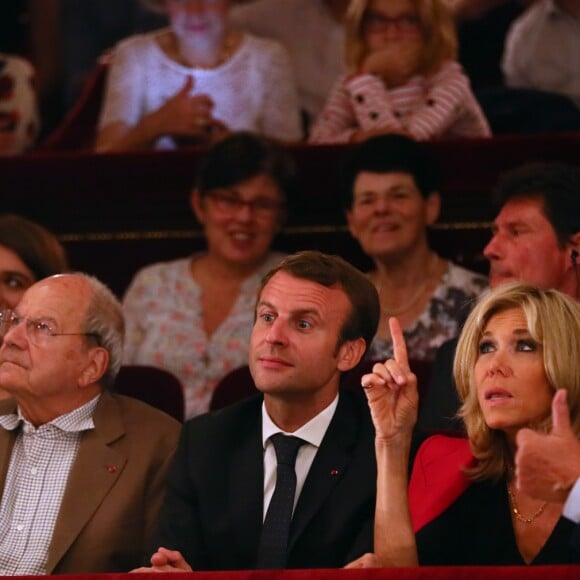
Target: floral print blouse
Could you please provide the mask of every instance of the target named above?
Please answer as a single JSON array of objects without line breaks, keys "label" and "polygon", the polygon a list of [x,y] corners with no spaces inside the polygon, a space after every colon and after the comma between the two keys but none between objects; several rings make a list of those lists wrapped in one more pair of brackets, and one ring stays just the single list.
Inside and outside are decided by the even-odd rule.
[{"label": "floral print blouse", "polygon": [[201,288],[192,277],[190,271],[191,257],[174,261],[154,264],[139,271],[134,278],[125,295],[123,302],[126,325],[124,364],[149,365],[168,370],[181,380],[184,388],[186,419],[208,411],[213,392],[218,382],[233,369],[248,364],[249,340],[253,323],[256,294],[262,276],[280,261],[282,254],[270,253],[260,268],[243,283],[235,305],[228,316],[208,339],[204,329],[201,306]]},{"label": "floral print blouse", "polygon": [[[447,269],[442,277],[439,285],[422,313],[412,326],[403,331],[410,359],[417,360],[433,361],[436,352],[440,345],[449,339],[457,336],[467,315],[480,293],[487,288],[487,277],[448,262]],[[384,360],[393,357],[392,341],[376,336],[364,357],[370,360]]]}]

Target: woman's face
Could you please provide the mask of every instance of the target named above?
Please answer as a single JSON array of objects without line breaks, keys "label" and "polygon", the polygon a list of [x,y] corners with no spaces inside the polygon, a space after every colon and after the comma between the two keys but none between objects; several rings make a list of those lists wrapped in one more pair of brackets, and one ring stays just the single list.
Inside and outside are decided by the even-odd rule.
[{"label": "woman's face", "polygon": [[439,209],[439,196],[434,193],[427,198],[423,198],[411,174],[403,173],[383,173],[361,172],[356,177],[353,189],[353,204],[346,217],[351,234],[359,243],[366,254],[375,259],[403,256],[426,240],[426,226],[437,220]]},{"label": "woman's face", "polygon": [[169,21],[172,29],[181,42],[188,44],[198,45],[202,47],[206,45],[214,45],[221,41],[225,31],[227,15],[229,8],[229,0],[167,0],[167,8]]},{"label": "woman's face", "polygon": [[193,195],[192,204],[196,216],[204,228],[207,241],[208,252],[218,258],[234,265],[251,268],[259,265],[264,259],[270,248],[273,239],[280,227],[284,212],[284,204],[282,195],[278,187],[268,174],[260,174],[230,187],[208,191],[202,199],[196,191]]},{"label": "woman's face", "polygon": [[505,431],[512,440],[520,428],[534,425],[550,416],[552,399],[554,392],[545,373],[542,346],[533,339],[528,329],[527,321],[523,310],[519,308],[512,308],[493,315],[486,326],[479,342],[479,352],[473,373],[479,404],[488,427]]},{"label": "woman's face", "polygon": [[0,245],[0,309],[13,308],[17,305],[26,289],[36,281],[34,275],[15,252],[4,246]]},{"label": "woman's face", "polygon": [[362,21],[362,32],[365,43],[369,51],[373,52],[395,44],[400,45],[407,42],[415,43],[422,39],[422,30],[417,9],[413,0],[370,0],[365,11]]}]

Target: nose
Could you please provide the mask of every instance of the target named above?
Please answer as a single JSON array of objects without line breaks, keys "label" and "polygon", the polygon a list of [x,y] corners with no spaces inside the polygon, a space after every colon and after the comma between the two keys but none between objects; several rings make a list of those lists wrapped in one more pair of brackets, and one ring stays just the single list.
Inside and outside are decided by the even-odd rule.
[{"label": "nose", "polygon": [[185,5],[186,10],[190,14],[197,14],[203,12],[205,7],[205,0],[186,0]]},{"label": "nose", "polygon": [[502,241],[499,232],[495,232],[491,239],[485,247],[483,251],[483,255],[489,260],[496,260],[500,258]]},{"label": "nose", "polygon": [[498,375],[502,377],[506,377],[510,375],[511,371],[503,352],[501,350],[497,350],[496,352],[491,355],[491,360],[489,360],[488,373],[487,371],[488,376],[492,377]]},{"label": "nose", "polygon": [[381,195],[376,198],[374,205],[374,209],[375,213],[386,213],[390,211],[391,207],[391,198],[387,195]]},{"label": "nose", "polygon": [[287,342],[286,334],[285,334],[283,321],[280,320],[280,318],[276,318],[271,324],[268,329],[265,339],[268,344],[273,345],[281,346],[286,344]]},{"label": "nose", "polygon": [[236,219],[243,221],[251,221],[254,215],[254,209],[250,202],[241,202],[236,209],[235,214]]},{"label": "nose", "polygon": [[24,322],[18,323],[20,324],[10,326],[4,335],[1,340],[2,344],[7,345],[14,345],[20,348],[25,348],[28,339],[26,329],[26,323]]}]

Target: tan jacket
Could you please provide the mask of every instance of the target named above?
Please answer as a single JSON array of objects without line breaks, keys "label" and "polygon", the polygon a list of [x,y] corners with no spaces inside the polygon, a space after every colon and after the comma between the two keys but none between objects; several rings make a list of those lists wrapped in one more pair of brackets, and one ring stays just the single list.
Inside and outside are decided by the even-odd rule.
[{"label": "tan jacket", "polygon": [[[143,564],[154,548],[151,543],[163,497],[166,473],[172,459],[180,430],[180,424],[164,413],[137,400],[104,391],[93,415],[95,428],[83,434],[77,457],[72,467],[50,545],[46,569],[46,574],[123,572]],[[0,493],[3,494],[10,457],[16,434],[0,428]],[[14,400],[2,400],[0,404],[0,414],[13,413],[16,407]]]}]

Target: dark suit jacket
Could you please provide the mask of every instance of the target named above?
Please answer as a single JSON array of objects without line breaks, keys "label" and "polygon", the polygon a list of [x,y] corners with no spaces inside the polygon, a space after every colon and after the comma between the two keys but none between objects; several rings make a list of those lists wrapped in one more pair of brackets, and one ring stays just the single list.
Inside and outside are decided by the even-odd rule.
[{"label": "dark suit jacket", "polygon": [[[164,492],[165,476],[177,444],[180,424],[164,413],[137,400],[104,392],[93,415],[95,428],[83,434],[77,456],[70,473],[49,550],[46,574],[67,573],[101,573],[127,571],[142,564],[144,557],[151,554],[152,538]],[[0,494],[2,494],[16,433],[0,428]],[[0,401],[0,415],[16,411],[15,401],[10,400]]]},{"label": "dark suit jacket", "polygon": [[[194,570],[254,569],[263,518],[263,451],[261,437],[261,394],[216,412],[195,418],[184,425],[180,443],[169,478],[165,505],[161,517],[158,545],[181,551]],[[289,541],[288,568],[340,567],[373,548],[372,536],[376,483],[376,465],[374,453],[374,432],[367,404],[362,393],[341,392],[336,411],[314,460],[295,509]]]}]

